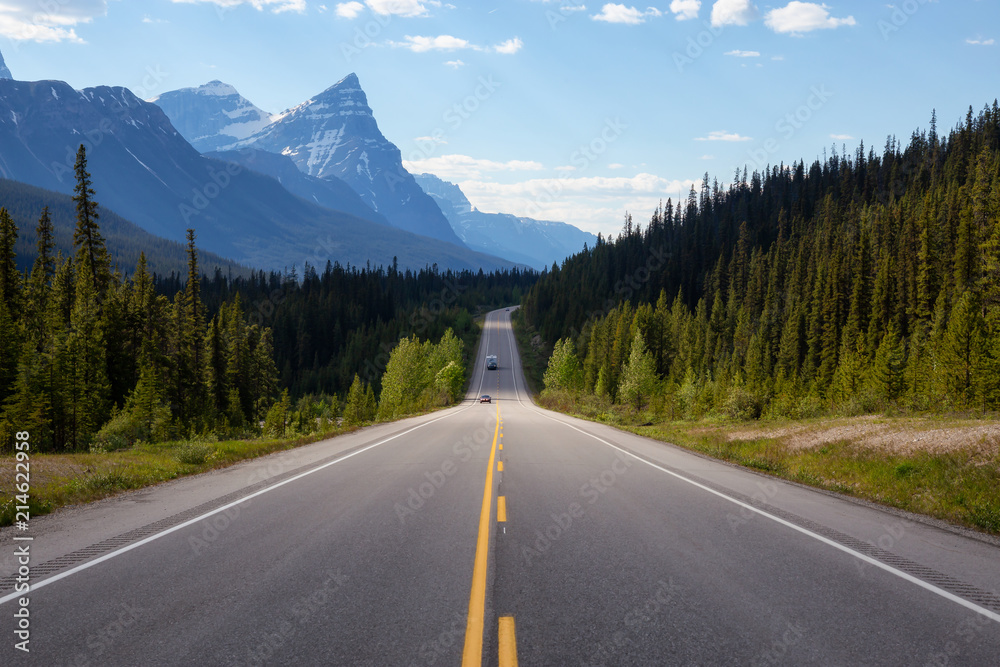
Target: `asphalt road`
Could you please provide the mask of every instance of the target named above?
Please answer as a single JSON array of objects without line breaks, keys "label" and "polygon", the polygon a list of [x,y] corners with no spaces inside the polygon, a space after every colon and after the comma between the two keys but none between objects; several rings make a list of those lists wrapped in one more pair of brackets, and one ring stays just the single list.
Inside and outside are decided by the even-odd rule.
[{"label": "asphalt road", "polygon": [[[0,665],[507,665],[515,654],[520,665],[824,664],[1000,665],[1000,549],[989,540],[776,480],[615,430],[538,409],[527,396],[504,309],[489,315],[468,400],[449,410],[367,429],[287,453],[32,520],[28,533],[0,530]],[[12,592],[18,549],[30,544],[31,591],[24,607]],[[20,609],[28,609],[29,654],[16,649]],[[499,356],[500,369],[485,371],[486,354]],[[494,397],[489,405],[475,399],[485,392]]]}]

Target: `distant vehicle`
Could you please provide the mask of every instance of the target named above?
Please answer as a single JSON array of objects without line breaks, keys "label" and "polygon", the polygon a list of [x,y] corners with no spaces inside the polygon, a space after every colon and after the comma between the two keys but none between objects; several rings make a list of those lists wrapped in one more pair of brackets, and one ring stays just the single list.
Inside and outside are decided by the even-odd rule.
[{"label": "distant vehicle", "polygon": [[480,403],[491,403],[491,397],[488,395],[482,395],[479,400]]},{"label": "distant vehicle", "polygon": [[498,366],[497,355],[490,355],[486,357],[487,369],[490,370],[497,370]]},{"label": "distant vehicle", "polygon": [[511,310],[508,308],[507,307],[506,312],[508,312]]}]

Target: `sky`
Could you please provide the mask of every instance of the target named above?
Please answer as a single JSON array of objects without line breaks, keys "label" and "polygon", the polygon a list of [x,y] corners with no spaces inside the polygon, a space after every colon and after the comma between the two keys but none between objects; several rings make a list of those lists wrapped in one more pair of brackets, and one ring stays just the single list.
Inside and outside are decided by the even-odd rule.
[{"label": "sky", "polygon": [[933,109],[942,134],[1000,95],[1000,4],[992,0],[901,0],[893,4],[831,0],[827,3],[675,0],[652,4],[592,3],[581,0],[508,0],[502,1],[370,0],[342,2],[291,0],[6,0],[0,4],[0,49],[16,80],[65,80],[73,86],[124,85],[146,100],[174,89],[223,80],[264,110],[277,113],[309,99],[354,71],[358,75],[383,134],[400,148],[407,168],[414,173],[430,172],[458,184],[479,210],[565,221],[594,233],[619,233],[626,212],[645,225],[660,200],[683,198],[705,176],[730,184],[735,172],[804,159],[808,163],[834,151],[854,153],[861,142],[880,151],[891,134],[905,143],[915,130],[927,130]]}]

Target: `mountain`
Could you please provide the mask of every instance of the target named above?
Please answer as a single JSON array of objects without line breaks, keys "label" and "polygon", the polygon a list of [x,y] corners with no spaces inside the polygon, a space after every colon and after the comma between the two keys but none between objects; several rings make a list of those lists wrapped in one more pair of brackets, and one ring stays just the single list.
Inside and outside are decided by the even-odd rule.
[{"label": "mountain", "polygon": [[141,100],[125,88],[104,86],[77,91],[59,81],[24,82],[0,80],[0,176],[63,193],[72,193],[74,185],[73,165],[77,149],[82,143],[88,147],[88,165],[99,202],[153,234],[172,240],[183,241],[186,228],[195,227],[201,248],[259,268],[281,268],[306,262],[322,267],[327,260],[355,264],[392,264],[395,257],[402,267],[417,268],[437,264],[442,268],[509,268],[510,263],[434,239],[424,238],[342,211],[328,209],[290,194],[278,181],[238,165],[202,156],[179,134],[159,107]]},{"label": "mountain", "polygon": [[208,157],[238,164],[246,168],[275,179],[286,189],[297,196],[327,208],[343,211],[362,218],[388,225],[388,221],[382,216],[369,208],[355,191],[340,179],[332,176],[321,178],[310,176],[300,171],[290,157],[251,148],[244,148],[239,150],[219,151],[204,154]]},{"label": "mountain", "polygon": [[7,66],[3,58],[2,54],[0,54],[0,79],[13,79],[11,72]]},{"label": "mountain", "polygon": [[358,193],[367,205],[387,219],[394,227],[461,245],[461,241],[432,198],[427,196],[403,166],[399,149],[382,135],[357,76],[352,73],[317,96],[275,117],[274,122],[239,145],[289,156],[303,173],[320,178],[332,176],[342,179]]},{"label": "mountain", "polygon": [[549,267],[554,263],[560,264],[566,258],[583,250],[585,244],[593,247],[597,240],[596,236],[563,222],[543,221],[501,213],[485,213],[474,208],[458,186],[430,174],[420,174],[415,176],[417,182],[427,194],[434,198],[457,234],[468,247],[542,270]]},{"label": "mountain", "polygon": [[[71,196],[0,178],[0,205],[8,210],[18,229],[18,238],[15,249],[19,270],[30,269],[37,252],[36,226],[43,208],[48,206],[53,226],[55,250],[68,257],[75,256],[73,237],[76,224],[76,205]],[[113,264],[126,274],[131,274],[137,265],[141,252],[146,254],[148,271],[167,276],[172,272],[185,276],[187,269],[187,249],[185,244],[164,239],[153,235],[104,207],[99,207],[99,226]],[[231,275],[250,275],[251,269],[199,248],[199,266],[204,273],[210,275],[217,269]]]},{"label": "mountain", "polygon": [[271,115],[257,107],[237,92],[235,88],[218,80],[214,80],[197,88],[185,88],[165,93],[149,101],[158,105],[170,119],[175,128],[201,153],[223,149],[243,140],[267,126],[272,120]]}]

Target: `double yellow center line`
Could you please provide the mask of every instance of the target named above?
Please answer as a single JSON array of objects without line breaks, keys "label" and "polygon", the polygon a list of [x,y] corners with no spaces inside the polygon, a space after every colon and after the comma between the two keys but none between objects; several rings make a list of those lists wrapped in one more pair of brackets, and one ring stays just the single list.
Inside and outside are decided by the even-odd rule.
[{"label": "double yellow center line", "polygon": [[[481,667],[484,630],[485,603],[490,531],[492,526],[491,518],[492,514],[493,480],[500,429],[500,407],[498,403],[497,408],[497,421],[487,469],[478,533],[462,663],[462,667]],[[508,616],[499,619],[499,657],[501,667],[517,667],[514,619]],[[504,497],[498,497],[498,521],[506,521],[506,505]],[[502,464],[495,469],[502,470]]]}]

